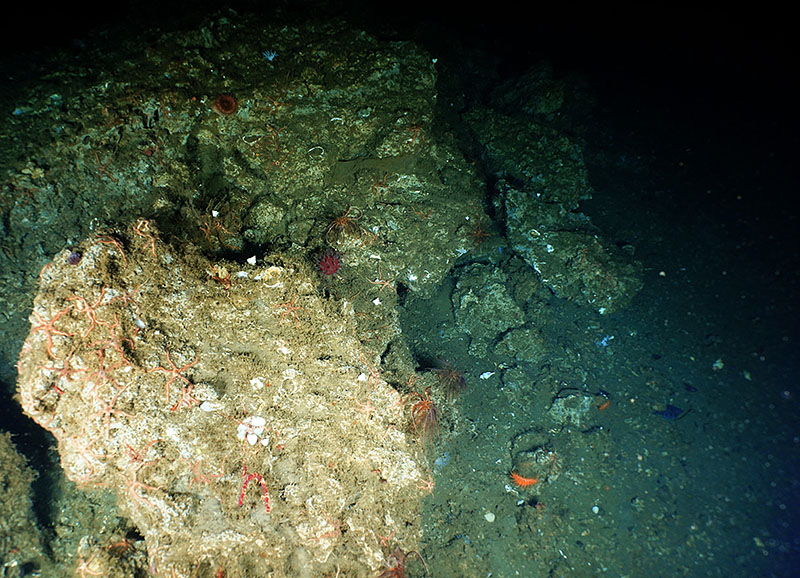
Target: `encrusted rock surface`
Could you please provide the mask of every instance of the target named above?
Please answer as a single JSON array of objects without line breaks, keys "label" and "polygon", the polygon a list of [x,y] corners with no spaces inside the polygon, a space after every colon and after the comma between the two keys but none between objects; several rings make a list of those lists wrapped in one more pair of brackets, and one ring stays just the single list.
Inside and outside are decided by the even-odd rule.
[{"label": "encrusted rock surface", "polygon": [[[68,477],[83,487],[115,488],[121,511],[129,516],[145,540],[150,566],[160,575],[211,575],[223,569],[227,576],[317,576],[341,571],[364,577],[380,567],[390,548],[416,549],[420,538],[419,503],[427,474],[418,445],[406,436],[408,416],[397,392],[377,375],[379,360],[356,339],[351,303],[319,297],[314,271],[304,264],[281,258],[242,267],[230,262],[211,263],[191,250],[181,252],[161,242],[155,226],[142,219],[127,230],[107,231],[80,244],[81,261],[70,265],[66,249],[43,272],[31,319],[31,329],[19,361],[19,395],[25,412],[57,437],[62,465]],[[107,553],[99,550],[82,552],[81,564],[93,571],[105,572]],[[379,536],[391,536],[392,544],[382,544]]]}]

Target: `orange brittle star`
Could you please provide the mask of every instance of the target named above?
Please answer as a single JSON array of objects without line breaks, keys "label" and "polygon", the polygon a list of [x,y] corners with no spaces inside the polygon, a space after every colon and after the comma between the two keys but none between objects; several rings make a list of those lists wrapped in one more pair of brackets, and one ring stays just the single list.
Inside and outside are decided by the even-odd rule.
[{"label": "orange brittle star", "polygon": [[[195,359],[191,362],[179,368],[175,364],[171,359],[169,350],[167,348],[166,353],[167,361],[172,367],[171,369],[160,366],[150,369],[149,372],[161,371],[170,374],[170,377],[165,385],[165,395],[167,403],[169,403],[170,391],[170,385],[177,379],[181,379],[189,387],[183,386],[183,393],[190,392],[194,385],[189,379],[180,374],[186,371],[197,363],[199,358],[196,353]],[[176,405],[174,409],[178,409]]]},{"label": "orange brittle star", "polygon": [[281,321],[283,321],[286,316],[291,313],[295,320],[296,325],[299,330],[300,326],[299,318],[296,312],[299,310],[306,310],[303,307],[295,305],[295,301],[298,295],[294,295],[291,301],[275,305],[275,307],[281,307],[285,309],[281,315]]}]

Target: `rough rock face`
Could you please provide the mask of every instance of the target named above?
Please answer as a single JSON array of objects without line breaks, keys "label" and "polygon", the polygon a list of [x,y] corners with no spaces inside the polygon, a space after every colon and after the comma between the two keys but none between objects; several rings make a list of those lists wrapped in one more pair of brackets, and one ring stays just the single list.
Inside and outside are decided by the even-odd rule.
[{"label": "rough rock face", "polygon": [[[501,110],[514,110],[513,115],[490,109],[475,109],[466,117],[481,144],[486,165],[498,177],[496,209],[505,215],[506,234],[510,245],[536,272],[541,283],[559,297],[587,305],[601,314],[617,311],[625,307],[642,287],[642,267],[612,241],[604,238],[586,215],[578,211],[580,202],[591,197],[592,191],[580,146],[564,133],[543,122],[539,105],[525,106],[526,102],[535,102],[533,95],[541,94],[547,71],[531,71],[513,90],[496,95],[496,106]],[[515,99],[519,101],[517,108],[510,105]],[[543,109],[553,112],[549,104]]]},{"label": "rough rock face", "polygon": [[[277,257],[269,263],[242,266],[223,262],[213,264],[191,252],[184,254],[161,242],[153,225],[142,219],[128,230],[103,232],[78,246],[79,259],[64,250],[44,269],[31,317],[31,329],[19,359],[19,396],[25,412],[57,437],[62,465],[69,478],[84,487],[115,488],[120,506],[144,537],[151,571],[166,576],[211,576],[222,570],[226,576],[319,576],[340,571],[353,576],[371,575],[394,547],[415,550],[420,537],[419,502],[428,477],[418,449],[407,438],[407,415],[398,393],[377,375],[378,360],[357,341],[350,302],[319,298],[310,267]],[[86,572],[107,574],[124,563],[99,550],[82,552],[81,565]]]},{"label": "rough rock face", "polygon": [[456,323],[459,329],[470,337],[469,352],[476,357],[486,357],[488,347],[495,344],[509,329],[518,327],[525,323],[524,313],[509,294],[508,279],[504,272],[489,265],[476,264],[465,268],[460,274],[456,287],[451,296]]},{"label": "rough rock face", "polygon": [[598,234],[587,218],[579,213],[567,212],[560,204],[530,203],[529,193],[508,186],[505,199],[508,219],[508,238],[514,249],[537,273],[541,282],[559,297],[587,305],[602,314],[613,312],[624,308],[642,287],[642,266],[621,249]]},{"label": "rough rock face", "polygon": [[[448,273],[456,259],[472,247],[468,218],[481,219],[481,182],[450,136],[440,134],[434,124],[437,71],[433,56],[411,42],[384,43],[340,20],[296,26],[230,14],[209,20],[195,30],[151,31],[114,47],[89,45],[79,58],[55,55],[38,76],[57,78],[57,86],[20,87],[16,101],[3,103],[16,113],[0,117],[0,133],[9,135],[9,145],[0,154],[0,186],[10,192],[0,202],[0,231],[14,252],[0,269],[0,299],[9,303],[10,327],[17,336],[24,334],[31,286],[23,285],[61,248],[139,214],[158,223],[165,234],[202,247],[208,253],[228,255],[248,244],[302,253],[307,259],[331,245],[344,255],[343,280],[374,280],[381,262],[380,275],[421,294],[429,294]],[[0,363],[16,358],[19,341],[11,347],[0,341]],[[236,101],[235,111],[215,104],[221,94]]]}]

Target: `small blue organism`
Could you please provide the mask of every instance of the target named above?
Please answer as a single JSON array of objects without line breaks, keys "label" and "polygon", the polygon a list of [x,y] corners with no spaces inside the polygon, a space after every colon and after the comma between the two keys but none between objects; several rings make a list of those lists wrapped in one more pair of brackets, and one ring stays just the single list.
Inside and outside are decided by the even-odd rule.
[{"label": "small blue organism", "polygon": [[263,58],[271,62],[278,56],[277,52],[272,50],[265,50],[261,53],[263,57]]},{"label": "small blue organism", "polygon": [[598,347],[605,348],[609,346],[614,338],[614,335],[606,335],[603,337],[595,341],[595,345]]},{"label": "small blue organism", "polygon": [[450,460],[450,456],[448,452],[444,452],[444,454],[438,457],[434,462],[434,471],[439,472],[443,468],[449,464]]}]

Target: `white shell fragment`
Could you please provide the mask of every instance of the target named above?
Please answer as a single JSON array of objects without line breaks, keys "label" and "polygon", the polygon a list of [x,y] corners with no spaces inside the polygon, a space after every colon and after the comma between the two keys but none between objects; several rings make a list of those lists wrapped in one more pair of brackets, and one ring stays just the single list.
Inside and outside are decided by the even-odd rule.
[{"label": "white shell fragment", "polygon": [[224,408],[224,403],[217,401],[204,401],[199,406],[202,411],[209,412],[213,412],[218,411]]},{"label": "white shell fragment", "polygon": [[494,372],[486,371],[488,372],[484,372],[478,377],[482,380],[486,380],[493,376],[495,372]]},{"label": "white shell fragment", "polygon": [[255,389],[259,390],[264,388],[265,384],[264,380],[262,378],[258,377],[254,377],[249,382],[251,386]]},{"label": "white shell fragment", "polygon": [[251,446],[256,444],[260,439],[267,421],[262,416],[251,416],[244,419],[237,427],[237,438],[241,441],[247,440],[247,441]]}]

